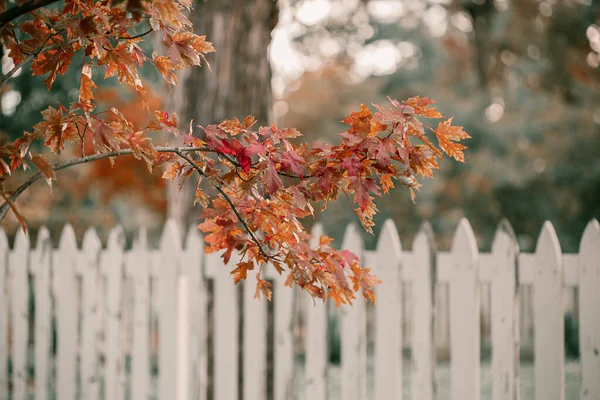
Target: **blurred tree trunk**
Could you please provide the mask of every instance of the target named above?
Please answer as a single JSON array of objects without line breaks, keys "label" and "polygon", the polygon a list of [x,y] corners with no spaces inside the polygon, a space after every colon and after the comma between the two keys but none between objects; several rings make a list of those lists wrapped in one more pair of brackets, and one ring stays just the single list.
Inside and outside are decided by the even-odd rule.
[{"label": "blurred tree trunk", "polygon": [[[200,0],[195,2],[190,17],[196,33],[207,36],[207,40],[213,43],[217,53],[209,54],[207,58],[210,64],[210,69],[205,66],[188,70],[179,75],[179,84],[173,94],[166,100],[165,109],[176,112],[183,131],[185,126],[192,118],[195,125],[207,125],[236,117],[241,119],[248,115],[256,116],[259,124],[269,124],[272,103],[271,70],[268,58],[268,49],[271,39],[271,32],[277,23],[278,15],[277,0]],[[193,181],[180,191],[177,183],[170,185],[168,191],[168,216],[177,220],[183,228],[188,226],[198,214],[192,211],[193,199]]]}]

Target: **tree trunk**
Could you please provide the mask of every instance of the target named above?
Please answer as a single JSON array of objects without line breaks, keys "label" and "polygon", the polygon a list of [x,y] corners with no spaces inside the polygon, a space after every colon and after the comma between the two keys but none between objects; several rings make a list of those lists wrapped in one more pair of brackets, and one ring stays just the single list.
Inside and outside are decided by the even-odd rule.
[{"label": "tree trunk", "polygon": [[[182,128],[193,118],[195,126],[199,124],[204,126],[235,117],[241,119],[248,115],[256,116],[259,124],[269,124],[272,103],[271,72],[267,51],[271,40],[271,32],[277,23],[278,15],[277,0],[200,0],[193,3],[195,7],[190,16],[196,33],[207,36],[207,40],[213,43],[217,53],[208,54],[209,67],[195,67],[182,73],[179,77],[179,85],[167,101],[165,109],[176,112]],[[180,191],[177,184],[170,185],[168,191],[168,216],[177,220],[183,228],[190,224],[198,214],[192,211],[193,197],[193,182],[189,181],[192,186],[188,185]]]}]

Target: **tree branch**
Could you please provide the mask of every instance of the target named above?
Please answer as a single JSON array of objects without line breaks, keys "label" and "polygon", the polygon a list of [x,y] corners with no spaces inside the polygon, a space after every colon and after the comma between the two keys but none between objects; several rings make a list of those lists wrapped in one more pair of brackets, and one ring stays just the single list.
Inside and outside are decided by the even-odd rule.
[{"label": "tree branch", "polygon": [[[108,153],[95,154],[79,158],[57,163],[52,166],[52,170],[57,171],[77,165],[108,158],[124,155],[128,155],[133,153],[131,149],[123,149],[123,150],[107,152]],[[21,194],[42,177],[41,171],[33,175],[16,189],[10,197],[10,201],[14,203]],[[179,147],[177,148],[165,146],[166,147],[156,147],[155,150],[160,153],[182,153],[193,151],[213,151],[205,147]],[[8,200],[0,208],[0,221],[2,221],[6,215],[10,207]]]},{"label": "tree branch", "polygon": [[[257,246],[261,254],[267,259],[273,258],[264,251],[264,250],[260,242],[248,225],[246,220],[239,212],[237,208],[227,193],[218,185],[213,183],[212,185],[223,197],[227,202],[239,221],[244,227],[251,237]],[[193,159],[190,159],[188,155],[183,153],[178,148],[174,152],[180,157],[186,161],[201,175],[206,176],[204,172],[198,166]]]},{"label": "tree branch", "polygon": [[13,20],[21,16],[37,9],[59,1],[60,0],[31,0],[19,6],[12,7],[5,12],[0,15],[0,31],[6,25]]},{"label": "tree branch", "polygon": [[[0,92],[1,92],[9,80],[17,71],[43,51],[47,51],[62,48],[60,47],[74,43],[78,40],[76,39],[71,39],[71,40],[61,43],[49,46],[45,48],[43,46],[41,47],[33,53],[27,55],[22,61],[17,64],[5,75],[0,79]],[[59,33],[54,33],[49,38],[58,34]]]}]

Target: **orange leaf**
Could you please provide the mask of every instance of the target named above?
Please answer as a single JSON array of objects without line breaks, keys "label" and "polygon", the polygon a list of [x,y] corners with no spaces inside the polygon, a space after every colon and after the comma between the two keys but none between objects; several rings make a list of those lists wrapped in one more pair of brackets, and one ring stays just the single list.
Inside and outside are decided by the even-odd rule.
[{"label": "orange leaf", "polygon": [[440,123],[436,129],[435,134],[438,140],[439,144],[443,151],[460,162],[464,162],[464,157],[463,150],[467,147],[463,145],[455,142],[471,137],[465,132],[464,132],[461,126],[451,126],[452,118]]},{"label": "orange leaf", "polygon": [[52,187],[52,179],[56,180],[56,176],[51,164],[41,155],[38,155],[31,157],[31,160],[36,167],[37,167],[51,189]]},{"label": "orange leaf", "polygon": [[271,289],[269,287],[273,285],[269,282],[257,277],[258,281],[256,287],[256,291],[254,297],[254,298],[259,299],[260,297],[260,293],[262,292],[270,302],[272,293]]},{"label": "orange leaf", "polygon": [[434,107],[429,107],[436,102],[426,97],[422,98],[418,96],[411,98],[407,100],[406,104],[413,108],[415,114],[417,114],[427,118],[443,118],[443,115],[437,111]]},{"label": "orange leaf", "polygon": [[95,99],[91,89],[98,86],[93,82],[92,77],[92,66],[89,62],[83,66],[82,70],[79,99],[79,102],[86,102]]}]

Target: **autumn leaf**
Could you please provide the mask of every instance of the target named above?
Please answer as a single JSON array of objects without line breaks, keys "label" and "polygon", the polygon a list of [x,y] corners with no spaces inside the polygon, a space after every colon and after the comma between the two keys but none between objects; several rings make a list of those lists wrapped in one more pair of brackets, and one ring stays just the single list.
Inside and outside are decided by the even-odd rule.
[{"label": "autumn leaf", "polygon": [[86,63],[82,68],[81,74],[82,72],[81,81],[79,95],[79,102],[87,102],[94,99],[94,96],[91,89],[98,86],[93,82],[92,77],[92,63]]},{"label": "autumn leaf", "polygon": [[303,166],[305,163],[305,159],[298,155],[298,153],[294,150],[290,149],[289,151],[282,153],[282,160],[281,162],[283,167],[290,170],[297,176],[302,178],[304,175],[304,170]]},{"label": "autumn leaf", "polygon": [[64,149],[65,144],[79,138],[77,130],[74,124],[68,119],[63,119],[63,109],[60,107],[56,109],[50,106],[50,107],[42,112],[43,121],[34,126],[34,135],[45,138],[45,145],[49,147],[53,153],[57,153]]},{"label": "autumn leaf", "polygon": [[230,272],[230,275],[232,275],[234,280],[234,284],[238,284],[241,280],[245,280],[247,276],[247,272],[254,269],[254,263],[252,262],[240,262],[234,270]]},{"label": "autumn leaf", "polygon": [[414,97],[410,98],[405,103],[414,110],[414,114],[418,114],[426,118],[443,118],[443,115],[437,111],[434,107],[430,106],[436,102],[426,97],[422,98],[418,96]]},{"label": "autumn leaf", "polygon": [[272,285],[271,283],[262,279],[258,276],[257,277],[257,283],[254,298],[259,300],[261,291],[265,297],[270,301],[271,301],[272,292],[270,288]]},{"label": "autumn leaf", "polygon": [[12,210],[24,233],[27,234],[27,221],[24,216],[20,213],[13,201],[4,193],[1,194],[9,206],[11,210]]},{"label": "autumn leaf", "polygon": [[56,180],[56,176],[51,164],[41,155],[31,156],[31,160],[38,169],[43,176],[50,188],[52,188],[52,179]]},{"label": "autumn leaf", "polygon": [[152,145],[151,138],[145,136],[143,131],[140,131],[133,133],[126,139],[126,143],[128,144],[132,151],[132,153],[136,159],[145,161],[149,170],[152,171],[152,161],[156,155],[156,151]]},{"label": "autumn leaf", "polygon": [[361,104],[361,111],[356,112],[352,112],[350,116],[341,121],[351,126],[349,133],[361,136],[366,136],[371,130],[371,122],[373,115],[370,109],[363,104]]},{"label": "autumn leaf", "polygon": [[175,69],[172,62],[170,58],[165,56],[159,56],[155,53],[153,53],[153,59],[154,65],[161,75],[166,82],[170,85],[175,86],[178,81],[176,74],[174,72]]},{"label": "autumn leaf", "polygon": [[272,193],[276,192],[283,184],[279,176],[274,164],[271,160],[267,160],[267,168],[263,176],[263,182],[266,186],[269,192]]},{"label": "autumn leaf", "polygon": [[460,126],[451,126],[452,118],[448,119],[448,120],[441,122],[435,130],[435,134],[438,140],[440,146],[444,152],[455,159],[460,162],[464,162],[464,157],[463,150],[467,147],[457,142],[461,140],[471,138]]}]

